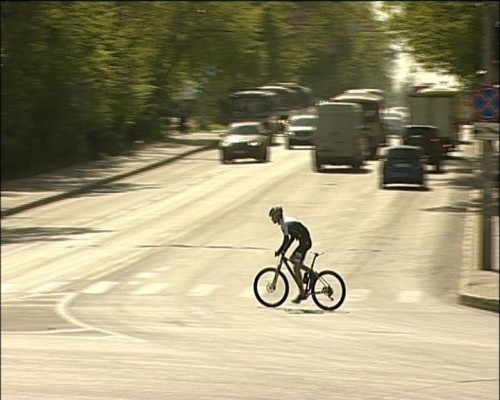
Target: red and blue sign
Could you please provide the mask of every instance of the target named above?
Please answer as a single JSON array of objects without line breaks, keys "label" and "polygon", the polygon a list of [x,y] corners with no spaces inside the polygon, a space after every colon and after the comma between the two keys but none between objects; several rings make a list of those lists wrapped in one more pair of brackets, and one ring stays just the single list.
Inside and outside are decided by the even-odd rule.
[{"label": "red and blue sign", "polygon": [[494,86],[485,86],[478,89],[474,95],[472,104],[475,114],[475,122],[499,122],[499,89],[498,84]]}]

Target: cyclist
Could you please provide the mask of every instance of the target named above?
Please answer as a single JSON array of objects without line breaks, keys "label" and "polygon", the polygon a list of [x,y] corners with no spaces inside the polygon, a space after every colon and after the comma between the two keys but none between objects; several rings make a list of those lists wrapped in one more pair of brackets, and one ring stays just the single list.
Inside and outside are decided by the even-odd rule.
[{"label": "cyclist", "polygon": [[299,295],[291,302],[295,303],[299,303],[307,298],[307,294],[304,289],[302,276],[300,270],[303,266],[303,262],[307,252],[312,246],[311,236],[306,226],[295,218],[289,216],[285,217],[283,215],[283,208],[280,206],[273,206],[269,212],[269,216],[274,224],[279,224],[284,236],[283,241],[279,249],[275,252],[275,256],[284,255],[292,244],[294,240],[298,240],[299,243],[293,252],[290,258],[291,261],[294,265],[294,277],[299,289]]}]

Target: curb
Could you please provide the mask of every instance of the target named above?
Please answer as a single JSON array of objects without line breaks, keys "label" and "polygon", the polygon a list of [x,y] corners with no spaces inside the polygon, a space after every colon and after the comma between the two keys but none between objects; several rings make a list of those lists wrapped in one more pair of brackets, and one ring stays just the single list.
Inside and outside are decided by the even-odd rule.
[{"label": "curb", "polygon": [[218,141],[214,140],[213,142],[171,157],[144,166],[130,171],[108,177],[80,187],[80,188],[61,193],[17,206],[1,211],[0,219],[2,218],[16,214],[26,210],[31,209],[54,202],[67,198],[88,192],[105,184],[131,176],[178,160],[182,158],[196,153],[218,147]]},{"label": "curb", "polygon": [[476,296],[464,294],[460,294],[460,304],[467,306],[484,310],[498,313],[500,312],[499,307],[499,302],[492,299],[481,298]]},{"label": "curb", "polygon": [[466,213],[464,231],[464,241],[462,263],[460,273],[460,280],[458,298],[459,304],[471,307],[499,313],[500,311],[499,300],[478,295],[473,293],[473,287],[472,276],[475,271],[480,271],[481,262],[482,256],[479,250],[482,248],[481,235],[477,234],[479,227],[479,218],[482,217],[467,208]]}]

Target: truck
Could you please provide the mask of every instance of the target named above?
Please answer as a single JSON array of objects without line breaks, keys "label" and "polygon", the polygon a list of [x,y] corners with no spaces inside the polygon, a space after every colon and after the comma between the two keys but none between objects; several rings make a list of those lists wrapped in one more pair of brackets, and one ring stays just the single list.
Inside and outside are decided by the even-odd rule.
[{"label": "truck", "polygon": [[318,117],[317,129],[314,134],[314,140],[315,148],[312,154],[312,165],[314,171],[319,172],[323,171],[323,165],[350,165],[355,170],[359,170],[362,165],[369,155],[368,137],[365,126],[363,124],[363,110],[362,106],[356,103],[332,102],[320,102],[317,107]]},{"label": "truck", "polygon": [[351,103],[355,103],[360,105],[362,109],[362,122],[368,135],[368,142],[370,157],[374,159],[376,158],[377,150],[382,146],[387,145],[387,130],[381,116],[385,103],[385,98],[382,96],[373,92],[374,89],[358,89],[354,90],[348,90],[341,94],[331,98],[329,101],[334,102]]},{"label": "truck", "polygon": [[410,125],[429,125],[436,126],[439,131],[440,140],[443,146],[443,152],[447,153],[457,149],[459,140],[459,133],[460,123],[463,122],[463,95],[459,89],[443,87],[431,87],[417,90],[409,95]]}]

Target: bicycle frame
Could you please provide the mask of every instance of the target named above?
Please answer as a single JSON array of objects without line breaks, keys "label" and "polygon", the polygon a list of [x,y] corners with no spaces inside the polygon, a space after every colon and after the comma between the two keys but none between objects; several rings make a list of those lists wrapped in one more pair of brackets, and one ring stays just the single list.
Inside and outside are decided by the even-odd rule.
[{"label": "bicycle frame", "polygon": [[[320,308],[324,310],[331,311],[335,310],[342,305],[346,297],[346,286],[344,280],[337,272],[327,269],[322,270],[318,272],[314,270],[317,257],[325,253],[320,253],[312,252],[313,258],[310,266],[305,265],[301,265],[300,269],[304,270],[310,279],[303,280],[304,287],[299,287],[301,292],[310,295],[315,304]],[[276,267],[266,267],[259,271],[254,279],[253,286],[254,293],[258,301],[263,305],[267,307],[277,307],[283,304],[289,294],[290,286],[290,282],[286,276],[286,272],[281,268],[286,268],[295,282],[300,285],[299,279],[295,274],[295,266],[291,260],[284,255],[279,256]]]},{"label": "bicycle frame", "polygon": [[[279,259],[277,264],[276,273],[272,283],[272,287],[275,288],[279,274],[280,271],[283,264],[285,265],[288,271],[291,275],[293,277],[295,277],[295,273],[290,265],[291,260],[284,255],[281,255]],[[324,253],[318,253],[314,252],[313,254],[314,254],[313,260],[310,267],[305,265],[305,264],[301,266],[301,270],[302,268],[308,272],[312,272],[317,258]]]}]

